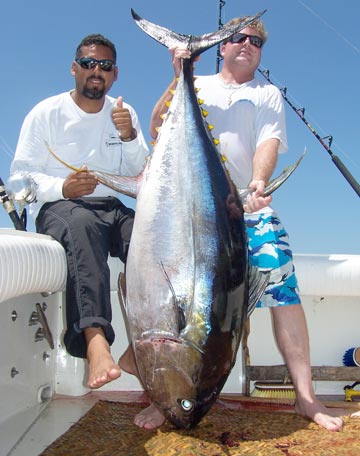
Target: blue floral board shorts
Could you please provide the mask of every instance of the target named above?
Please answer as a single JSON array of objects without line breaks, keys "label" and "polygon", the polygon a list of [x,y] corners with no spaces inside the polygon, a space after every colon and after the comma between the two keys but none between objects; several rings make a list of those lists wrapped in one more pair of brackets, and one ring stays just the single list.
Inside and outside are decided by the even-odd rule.
[{"label": "blue floral board shorts", "polygon": [[263,272],[270,271],[270,277],[269,282],[261,299],[258,303],[256,307],[270,307],[300,304],[301,300],[299,294],[298,285],[292,258],[292,252],[290,248],[288,235],[275,212],[253,214],[245,214],[245,221],[247,229],[250,259],[251,264]]}]

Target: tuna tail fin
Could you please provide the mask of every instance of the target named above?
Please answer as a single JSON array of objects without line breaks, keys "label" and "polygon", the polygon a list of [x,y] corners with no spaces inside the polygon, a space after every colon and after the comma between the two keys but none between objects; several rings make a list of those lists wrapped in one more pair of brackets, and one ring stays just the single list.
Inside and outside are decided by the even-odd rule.
[{"label": "tuna tail fin", "polygon": [[132,9],[131,10],[132,16],[138,26],[146,33],[161,44],[165,46],[169,49],[180,47],[190,49],[193,58],[201,54],[201,53],[223,41],[247,26],[262,16],[266,11],[265,9],[252,17],[239,23],[234,24],[229,22],[220,29],[214,32],[197,36],[195,35],[186,35],[178,33],[150,22],[142,18]]}]

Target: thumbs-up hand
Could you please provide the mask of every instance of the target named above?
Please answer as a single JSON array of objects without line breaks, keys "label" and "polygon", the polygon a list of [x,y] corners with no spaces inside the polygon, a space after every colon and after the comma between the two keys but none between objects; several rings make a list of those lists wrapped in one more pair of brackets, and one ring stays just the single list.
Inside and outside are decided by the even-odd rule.
[{"label": "thumbs-up hand", "polygon": [[123,107],[123,98],[121,95],[117,100],[116,105],[113,109],[112,113],[112,117],[114,124],[116,128],[119,132],[120,138],[124,142],[131,141],[136,138],[137,134],[132,124],[131,116],[129,110]]}]

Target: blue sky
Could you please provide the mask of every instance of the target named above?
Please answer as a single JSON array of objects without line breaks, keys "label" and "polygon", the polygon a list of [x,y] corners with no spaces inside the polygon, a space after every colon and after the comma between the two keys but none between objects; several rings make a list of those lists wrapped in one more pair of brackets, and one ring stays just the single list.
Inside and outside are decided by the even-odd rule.
[{"label": "blue sky", "polygon": [[[102,2],[90,0],[86,2],[64,0],[60,2],[13,0],[2,7],[0,26],[3,36],[0,77],[2,92],[0,111],[0,176],[6,181],[23,118],[36,103],[47,97],[74,88],[70,69],[76,46],[86,34],[99,32],[111,39],[117,45],[118,55],[119,78],[109,93],[115,97],[121,95],[137,110],[146,138],[150,141],[148,129],[152,108],[172,77],[172,69],[168,51],[143,33],[134,23],[130,14],[131,6],[141,16],[151,21],[185,34],[203,34],[217,29],[219,16],[218,0],[184,0],[176,3],[163,0],[106,0]],[[360,14],[360,1],[349,0],[341,4],[324,0],[226,0],[222,18],[224,23],[236,16],[251,15],[267,8],[263,18],[270,36],[263,50],[262,67],[268,69],[273,82],[280,87],[286,86],[288,96],[297,107],[305,107],[305,117],[321,136],[333,135],[332,150],[344,163],[356,180],[360,182],[359,121],[360,90],[358,80],[360,72],[360,35],[358,25]],[[296,161],[306,146],[308,152],[300,167],[290,179],[274,196],[274,205],[288,230],[294,253],[332,253],[359,254],[360,199],[334,165],[328,153],[293,111],[287,107],[287,117],[289,152],[280,157],[277,174],[286,166]],[[197,66],[197,74],[215,73],[216,48],[205,53]],[[12,227],[11,221],[4,209],[0,207],[0,227]],[[33,231],[33,224],[29,223],[28,229]]]}]

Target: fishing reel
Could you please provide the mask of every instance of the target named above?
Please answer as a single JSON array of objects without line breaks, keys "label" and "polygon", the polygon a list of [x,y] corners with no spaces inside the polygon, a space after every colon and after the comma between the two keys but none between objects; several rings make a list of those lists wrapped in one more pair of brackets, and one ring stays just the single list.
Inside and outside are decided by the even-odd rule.
[{"label": "fishing reel", "polygon": [[[33,178],[28,173],[20,171],[10,176],[5,186],[0,177],[0,197],[2,205],[10,217],[16,229],[19,230],[25,231],[26,229],[27,220],[26,205],[31,203],[36,200],[37,185]],[[18,212],[16,208],[15,203],[18,205]]]}]

